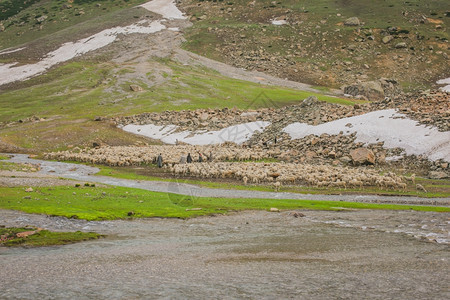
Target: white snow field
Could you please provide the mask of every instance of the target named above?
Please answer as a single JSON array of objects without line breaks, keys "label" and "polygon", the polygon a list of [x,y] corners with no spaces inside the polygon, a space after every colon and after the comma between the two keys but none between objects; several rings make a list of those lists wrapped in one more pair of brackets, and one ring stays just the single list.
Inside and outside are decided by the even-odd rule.
[{"label": "white snow field", "polygon": [[324,133],[332,135],[336,135],[342,132],[347,135],[356,133],[356,142],[362,142],[366,144],[373,143],[384,142],[384,148],[402,148],[407,155],[422,155],[433,161],[441,159],[446,161],[450,161],[450,132],[440,132],[434,127],[421,125],[416,121],[410,119],[406,116],[397,112],[393,109],[372,112],[362,115],[338,120],[315,126],[313,126],[303,123],[292,123],[282,130],[287,133],[294,139],[299,139],[312,134],[319,136]]},{"label": "white snow field", "polygon": [[440,85],[444,85],[445,84],[446,86],[439,88],[442,90],[446,92],[450,93],[450,77],[445,79],[440,80],[439,79],[436,83]]},{"label": "white snow field", "polygon": [[160,140],[167,144],[176,144],[177,141],[193,145],[206,145],[219,144],[227,142],[233,142],[237,144],[241,144],[250,139],[256,131],[262,131],[272,123],[268,122],[258,121],[231,126],[217,131],[205,131],[207,130],[193,132],[189,131],[175,132],[177,128],[175,125],[159,126],[151,124],[145,125],[136,125],[130,124],[122,127],[122,129],[128,132],[145,136],[154,139]]},{"label": "white snow field", "polygon": [[153,0],[141,5],[140,6],[148,10],[156,13],[162,15],[164,19],[165,18],[170,20],[175,19],[184,19],[188,18],[182,15],[184,14],[176,7],[175,0]]}]

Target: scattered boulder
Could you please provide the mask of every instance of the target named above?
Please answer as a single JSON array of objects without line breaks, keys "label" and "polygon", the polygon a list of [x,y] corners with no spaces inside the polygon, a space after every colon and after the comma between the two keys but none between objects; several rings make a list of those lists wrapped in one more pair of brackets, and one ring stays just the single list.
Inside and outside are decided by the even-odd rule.
[{"label": "scattered boulder", "polygon": [[130,84],[130,90],[134,92],[138,92],[143,91],[143,88],[141,86],[132,84],[131,86]]},{"label": "scattered boulder", "polygon": [[444,179],[449,177],[448,174],[442,171],[431,171],[430,173],[429,171],[428,177],[431,179]]},{"label": "scattered boulder", "polygon": [[395,46],[396,49],[402,49],[407,48],[407,44],[404,42],[400,42],[402,43],[397,43]]},{"label": "scattered boulder", "polygon": [[309,106],[319,103],[319,101],[317,97],[315,96],[310,96],[308,97],[302,101],[301,105],[304,106]]},{"label": "scattered boulder", "polygon": [[30,187],[26,189],[25,188],[25,192],[33,192],[34,191],[32,187]]},{"label": "scattered boulder", "polygon": [[394,38],[392,35],[390,35],[383,37],[382,40],[383,43],[386,44],[390,43]]},{"label": "scattered boulder", "polygon": [[270,208],[270,212],[279,212],[281,211],[277,208]]},{"label": "scattered boulder", "polygon": [[304,217],[306,216],[302,213],[298,212],[295,212],[291,214],[292,216],[296,218],[300,217]]},{"label": "scattered boulder", "polygon": [[375,164],[375,157],[374,153],[370,150],[366,148],[361,148],[353,149],[350,153],[352,160],[353,164],[358,165],[372,164],[371,165]]},{"label": "scattered boulder", "polygon": [[351,85],[344,87],[344,93],[355,97],[362,96],[369,100],[379,100],[384,98],[385,96],[384,90],[380,82],[378,81],[370,81],[368,82],[363,82],[352,85]]},{"label": "scattered boulder", "polygon": [[49,16],[43,15],[39,17],[35,20],[39,23],[41,23],[45,21],[48,17]]},{"label": "scattered boulder", "polygon": [[351,17],[349,18],[344,21],[344,25],[349,26],[357,26],[361,25],[361,23],[359,19],[360,18],[355,17]]}]

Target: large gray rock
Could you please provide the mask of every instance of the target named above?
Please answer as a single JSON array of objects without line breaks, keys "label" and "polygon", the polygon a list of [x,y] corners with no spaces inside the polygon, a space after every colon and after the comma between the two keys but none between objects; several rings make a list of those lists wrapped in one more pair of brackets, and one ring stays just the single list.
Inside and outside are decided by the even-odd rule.
[{"label": "large gray rock", "polygon": [[344,89],[344,93],[355,97],[359,96],[363,96],[369,100],[377,100],[384,99],[385,96],[383,88],[380,82],[376,81],[371,81],[367,82],[363,82],[352,85],[346,86]]},{"label": "large gray rock", "polygon": [[393,97],[401,93],[401,89],[400,89],[396,80],[390,79],[382,78],[376,81],[363,82],[357,83],[344,87],[344,93],[350,95],[354,97],[361,96],[369,100],[381,100],[385,97]]},{"label": "large gray rock", "polygon": [[353,164],[356,165],[375,164],[375,157],[374,153],[370,150],[366,148],[359,148],[352,150],[350,153],[352,160]]},{"label": "large gray rock", "polygon": [[448,174],[442,171],[431,171],[430,173],[429,171],[428,177],[432,179],[444,179],[449,177]]}]

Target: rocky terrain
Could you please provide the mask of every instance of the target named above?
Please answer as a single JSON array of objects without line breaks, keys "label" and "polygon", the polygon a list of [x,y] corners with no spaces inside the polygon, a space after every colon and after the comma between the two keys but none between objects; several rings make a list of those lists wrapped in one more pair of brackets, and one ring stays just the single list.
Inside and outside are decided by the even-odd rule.
[{"label": "rocky terrain", "polygon": [[323,1],[308,2],[288,1],[233,1],[235,2],[183,0],[179,4],[190,16],[194,26],[187,34],[191,42],[187,45],[188,49],[197,53],[220,60],[232,65],[250,70],[260,70],[282,78],[324,86],[341,87],[376,80],[382,77],[395,78],[409,89],[430,87],[442,76],[449,74],[449,52],[448,37],[449,15],[443,3],[433,3],[430,7],[419,1],[411,1],[401,4],[391,0],[380,3],[369,1]]}]

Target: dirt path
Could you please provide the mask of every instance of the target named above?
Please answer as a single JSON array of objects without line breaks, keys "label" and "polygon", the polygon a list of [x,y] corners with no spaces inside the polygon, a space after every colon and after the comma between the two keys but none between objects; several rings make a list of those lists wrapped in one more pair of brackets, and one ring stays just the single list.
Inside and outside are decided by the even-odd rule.
[{"label": "dirt path", "polygon": [[81,181],[86,181],[118,186],[143,189],[151,191],[178,194],[193,197],[212,197],[235,198],[256,198],[279,199],[294,199],[340,201],[358,202],[379,203],[390,203],[420,205],[431,205],[450,206],[450,198],[434,198],[430,199],[424,198],[414,197],[363,195],[320,195],[289,193],[284,193],[241,190],[216,189],[206,188],[180,182],[150,181],[132,180],[103,176],[92,176],[100,169],[79,164],[74,164],[31,159],[27,155],[21,154],[14,154],[8,162],[40,164],[41,169],[39,173],[45,175],[51,175]]}]

